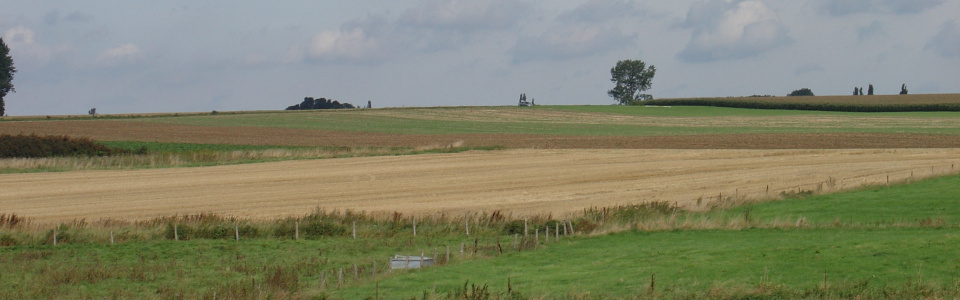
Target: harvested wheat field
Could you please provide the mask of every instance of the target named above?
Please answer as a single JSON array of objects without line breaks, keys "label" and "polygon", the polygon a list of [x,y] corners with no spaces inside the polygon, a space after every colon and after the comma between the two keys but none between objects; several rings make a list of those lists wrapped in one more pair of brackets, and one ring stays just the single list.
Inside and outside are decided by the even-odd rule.
[{"label": "harvested wheat field", "polygon": [[18,174],[0,174],[0,213],[15,213],[41,223],[85,219],[89,221],[104,219],[138,220],[156,217],[207,212],[247,218],[269,218],[304,215],[318,208],[406,214],[462,213],[499,210],[517,215],[570,213],[584,208],[654,201],[669,201],[691,209],[706,207],[720,198],[751,199],[771,198],[784,191],[832,191],[864,185],[906,180],[951,173],[960,162],[960,149],[786,150],[575,150],[518,149],[501,151],[473,151],[465,153],[313,160],[193,168]]}]

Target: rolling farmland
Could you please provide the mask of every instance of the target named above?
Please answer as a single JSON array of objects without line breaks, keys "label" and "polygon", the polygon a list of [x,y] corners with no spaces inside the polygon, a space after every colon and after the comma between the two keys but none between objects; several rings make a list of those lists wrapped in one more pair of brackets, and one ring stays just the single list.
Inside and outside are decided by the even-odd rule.
[{"label": "rolling farmland", "polygon": [[[10,298],[324,298],[345,299],[373,297],[372,289],[390,297],[462,298],[471,292],[463,282],[478,283],[498,297],[515,292],[536,299],[817,297],[822,298],[956,298],[956,260],[952,245],[956,238],[956,175],[902,187],[896,184],[960,172],[960,112],[868,113],[762,110],[707,107],[547,106],[423,108],[291,112],[252,112],[134,116],[11,118],[0,119],[0,133],[80,136],[154,151],[123,166],[91,167],[93,158],[58,158],[78,165],[67,169],[32,169],[20,159],[3,159],[0,168],[23,168],[0,176],[0,265],[18,276],[0,276],[0,295]],[[383,270],[388,255],[441,251],[445,245],[455,250],[449,266],[411,272]],[[151,161],[190,156],[227,158],[181,168]],[[560,235],[558,221],[569,218],[579,228],[576,236]],[[511,241],[524,233],[528,217],[538,237]],[[541,241],[542,228],[552,226],[559,240]],[[316,231],[307,240],[293,234],[309,223]],[[573,261],[570,257],[596,260],[593,264]],[[351,239],[350,225],[361,232]]]}]

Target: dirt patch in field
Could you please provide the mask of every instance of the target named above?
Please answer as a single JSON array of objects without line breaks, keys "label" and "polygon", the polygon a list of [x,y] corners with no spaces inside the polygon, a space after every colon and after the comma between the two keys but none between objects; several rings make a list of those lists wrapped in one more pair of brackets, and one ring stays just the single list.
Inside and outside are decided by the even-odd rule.
[{"label": "dirt patch in field", "polygon": [[589,207],[660,201],[668,201],[692,209],[703,208],[720,199],[752,199],[773,197],[781,192],[810,191],[830,192],[870,184],[876,184],[955,172],[954,167],[960,164],[960,149],[788,150],[670,150],[519,149],[500,151],[475,151],[460,153],[296,161],[193,168],[15,174],[0,174],[0,213],[15,213],[41,223],[80,219],[95,220],[106,218],[133,220],[180,214],[208,212],[250,218],[270,218],[305,215],[318,208],[390,213],[419,214],[445,213],[456,214],[498,210],[516,215],[573,213]]},{"label": "dirt patch in field", "polygon": [[845,149],[936,148],[960,148],[960,136],[944,135],[861,133],[746,134],[696,135],[666,136],[577,136],[510,134],[478,134],[418,135],[257,127],[216,127],[137,122],[92,120],[88,121],[25,121],[0,123],[0,134],[15,134],[66,135],[113,141],[140,141],[221,144],[316,146],[379,147],[420,147],[443,146],[459,143],[465,146],[503,146],[511,148],[571,149]]}]

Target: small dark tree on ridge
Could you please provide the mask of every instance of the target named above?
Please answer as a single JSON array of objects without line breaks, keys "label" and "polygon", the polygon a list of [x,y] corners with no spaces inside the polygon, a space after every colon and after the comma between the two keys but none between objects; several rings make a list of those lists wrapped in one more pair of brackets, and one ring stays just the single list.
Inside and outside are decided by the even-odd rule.
[{"label": "small dark tree on ridge", "polygon": [[800,88],[802,89],[795,90],[786,96],[815,96],[813,92],[808,88]]}]

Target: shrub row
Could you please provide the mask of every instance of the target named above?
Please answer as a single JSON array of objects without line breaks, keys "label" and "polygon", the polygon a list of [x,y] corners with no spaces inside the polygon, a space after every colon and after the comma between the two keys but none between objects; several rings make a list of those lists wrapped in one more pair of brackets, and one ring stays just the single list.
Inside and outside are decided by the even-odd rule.
[{"label": "shrub row", "polygon": [[22,134],[16,135],[4,134],[0,136],[0,158],[31,158],[52,157],[75,156],[106,156],[122,154],[142,154],[147,151],[145,146],[135,151],[117,148],[113,148],[97,143],[91,139],[87,138],[73,138],[66,136],[39,136],[35,134],[27,135]]},{"label": "shrub row", "polygon": [[879,104],[875,105],[865,104],[843,103],[814,103],[780,102],[749,101],[726,99],[694,98],[692,99],[662,99],[646,101],[643,105],[654,106],[706,106],[736,108],[761,109],[798,110],[823,111],[852,112],[920,112],[943,111],[960,111],[960,103],[939,103],[917,104]]}]

